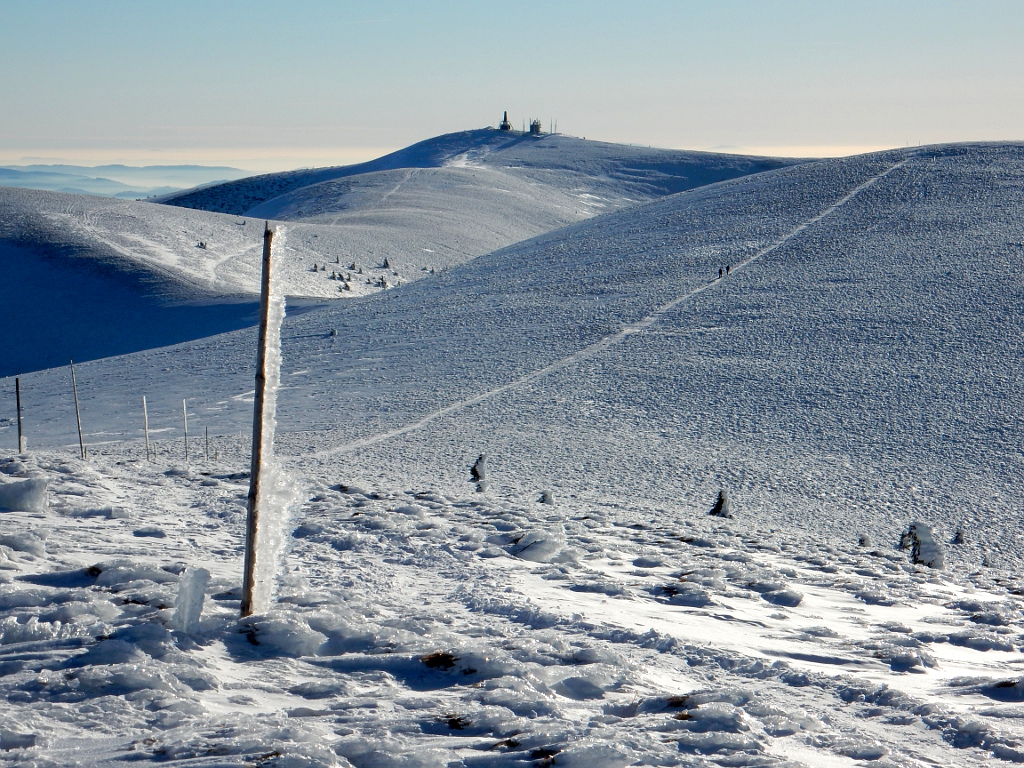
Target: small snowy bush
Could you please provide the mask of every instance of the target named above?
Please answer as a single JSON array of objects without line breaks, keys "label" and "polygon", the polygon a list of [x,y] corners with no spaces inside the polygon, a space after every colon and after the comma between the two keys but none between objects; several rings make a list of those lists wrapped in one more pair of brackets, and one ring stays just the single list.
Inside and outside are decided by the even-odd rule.
[{"label": "small snowy bush", "polygon": [[939,570],[944,569],[944,555],[940,546],[935,539],[933,530],[931,526],[918,522],[910,523],[908,530],[901,536],[899,548],[905,550],[910,549],[911,562]]},{"label": "small snowy bush", "polygon": [[730,501],[728,493],[726,489],[721,489],[715,503],[709,514],[713,516],[728,518],[733,518],[730,506]]}]

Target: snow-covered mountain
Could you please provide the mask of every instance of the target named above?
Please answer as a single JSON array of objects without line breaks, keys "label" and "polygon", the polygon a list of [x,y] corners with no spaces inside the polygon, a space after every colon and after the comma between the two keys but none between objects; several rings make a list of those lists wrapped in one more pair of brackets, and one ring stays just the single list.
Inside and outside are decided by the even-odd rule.
[{"label": "snow-covered mountain", "polygon": [[[429,208],[443,202],[445,178],[459,179],[460,169],[485,170],[504,178],[496,182],[498,199],[530,190],[535,193],[549,186],[563,194],[568,208],[608,208],[639,200],[645,200],[748,174],[802,162],[794,159],[754,157],[651,148],[592,141],[559,134],[531,134],[487,128],[458,132],[429,139],[380,158],[361,164],[262,175],[163,197],[162,202],[196,209],[277,218],[284,212],[291,219],[331,216],[352,208],[378,208],[380,200],[372,174],[416,170],[431,171],[405,187],[425,192],[433,189],[434,199]],[[353,187],[340,180],[369,176],[372,185],[362,200],[358,181]],[[481,182],[479,194],[490,195],[489,182]],[[583,218],[576,210],[566,220]],[[381,180],[384,191],[395,187]]]},{"label": "snow-covered mountain", "polygon": [[[171,206],[0,187],[0,255],[8,278],[3,287],[0,318],[14,342],[0,364],[0,376],[62,364],[69,358],[87,360],[198,338],[252,323],[264,219],[298,220],[279,255],[286,294],[321,299],[353,298],[407,283],[503,247],[607,211],[672,192],[785,165],[796,161],[638,148],[553,136],[525,138],[490,129],[439,137],[365,165],[264,176],[197,190],[174,202],[194,204],[203,200],[212,211],[246,210],[250,217]],[[61,329],[49,347],[16,343],[47,324]],[[246,196],[263,203],[251,211],[231,202]],[[272,192],[288,188],[290,193],[270,200]]]},{"label": "snow-covered mountain", "polygon": [[[307,311],[285,320],[277,447],[302,494],[275,607],[249,620],[237,620],[255,334],[251,329],[76,366],[89,462],[80,462],[67,368],[21,377],[29,456],[4,463],[0,520],[6,583],[0,585],[0,689],[11,710],[2,743],[22,762],[99,765],[124,758],[184,765],[497,766],[972,765],[1024,761],[1020,660],[1024,642],[1020,579],[1022,471],[1020,346],[1024,292],[1024,144],[978,144],[918,148],[777,168],[637,204],[523,241],[399,288]],[[896,544],[914,521],[930,528],[945,557],[945,571],[916,564]],[[147,395],[157,459],[144,460],[141,395]],[[191,464],[184,464],[181,400],[186,399],[193,436]],[[287,253],[307,223],[281,223],[278,238]],[[730,497],[730,518],[708,516],[721,490]],[[16,444],[14,419],[0,419],[0,441]],[[470,482],[469,466],[486,454],[483,484]],[[48,508],[30,493],[45,479],[51,491]],[[201,619],[194,618],[197,591],[207,597]]]}]

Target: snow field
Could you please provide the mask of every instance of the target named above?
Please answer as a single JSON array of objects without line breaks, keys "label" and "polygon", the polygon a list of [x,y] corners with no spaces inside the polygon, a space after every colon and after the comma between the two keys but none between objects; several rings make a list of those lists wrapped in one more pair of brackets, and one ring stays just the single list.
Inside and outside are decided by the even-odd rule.
[{"label": "snow field", "polygon": [[[1019,760],[1015,684],[1022,644],[1020,584],[1003,571],[944,574],[910,564],[902,553],[723,525],[713,518],[664,515],[647,521],[642,510],[573,503],[526,504],[481,496],[451,497],[430,491],[380,492],[308,481],[275,606],[245,621],[237,618],[245,497],[244,473],[100,458],[88,465],[53,453],[4,460],[4,486],[21,475],[46,478],[51,502],[44,512],[3,512],[3,520],[47,535],[0,542],[0,688],[10,708],[4,737],[20,741],[2,757],[13,764],[96,765],[127,757],[177,764],[504,766],[593,762],[597,765],[830,765],[847,758],[895,765],[980,764],[994,757]],[[201,617],[181,629],[180,611],[194,609],[199,568],[210,573]],[[132,515],[109,514],[113,495]],[[801,598],[795,606],[771,596],[787,591]]]}]

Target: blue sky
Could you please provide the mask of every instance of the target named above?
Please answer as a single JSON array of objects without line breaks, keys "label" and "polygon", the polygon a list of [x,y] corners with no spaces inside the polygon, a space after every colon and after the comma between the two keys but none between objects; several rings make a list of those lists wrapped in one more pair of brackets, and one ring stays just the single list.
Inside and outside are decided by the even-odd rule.
[{"label": "blue sky", "polygon": [[681,148],[821,154],[946,141],[1024,139],[1024,3],[1020,0],[846,2],[779,0],[637,0],[628,3],[599,0],[320,1],[150,0],[0,0],[5,42],[0,71],[0,162],[13,163],[27,157],[78,162],[192,162],[268,170],[359,161],[442,133],[496,124],[506,108],[515,126],[534,116],[568,134],[603,140]]}]

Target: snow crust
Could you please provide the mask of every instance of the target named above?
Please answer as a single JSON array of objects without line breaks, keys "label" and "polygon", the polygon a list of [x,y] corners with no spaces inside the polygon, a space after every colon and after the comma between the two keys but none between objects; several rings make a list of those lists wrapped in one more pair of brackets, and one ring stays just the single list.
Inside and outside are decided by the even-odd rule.
[{"label": "snow crust", "polygon": [[[231,466],[241,455],[184,473],[166,464],[98,456],[89,465],[58,452],[28,456],[22,466],[50,481],[54,502],[43,515],[11,512],[0,520],[41,525],[49,532],[45,548],[4,543],[0,591],[0,692],[6,703],[3,762],[15,765],[106,765],[123,760],[155,764],[278,765],[569,765],[818,766],[864,761],[885,765],[988,765],[1021,760],[1018,660],[1024,638],[1019,577],[995,568],[944,574],[914,563],[893,545],[875,550],[794,531],[769,531],[679,510],[651,519],[649,509],[562,500],[558,512],[537,501],[418,491],[347,491],[310,477],[278,598],[264,613],[238,621],[245,478]],[[71,515],[82,505],[98,507],[113,482],[131,507],[149,502],[148,516],[169,534],[158,551],[138,544],[131,519]],[[495,556],[495,543],[529,540],[544,542],[563,556],[524,560],[512,545]],[[686,584],[698,585],[709,598],[701,607],[671,599]],[[762,599],[780,588],[803,594],[792,606]],[[867,597],[873,591],[889,596],[884,604]],[[528,532],[557,529],[554,538]]]}]

